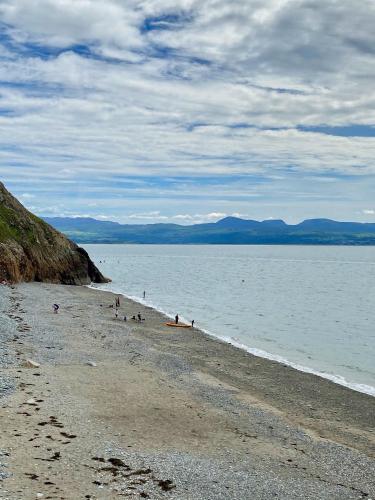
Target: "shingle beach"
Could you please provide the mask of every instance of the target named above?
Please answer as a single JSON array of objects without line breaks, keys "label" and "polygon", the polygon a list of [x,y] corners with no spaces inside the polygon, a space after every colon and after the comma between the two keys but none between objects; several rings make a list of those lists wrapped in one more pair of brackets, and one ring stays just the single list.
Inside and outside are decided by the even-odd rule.
[{"label": "shingle beach", "polygon": [[[314,375],[303,373],[272,361],[256,357],[194,329],[176,329],[165,326],[166,318],[158,312],[122,297],[118,318],[113,314],[114,295],[84,287],[32,283],[0,288],[0,498],[12,500],[43,498],[65,500],[132,498],[195,500],[297,499],[310,500],[375,499],[375,398],[338,385]],[[128,319],[139,312],[146,320],[139,322]],[[53,303],[61,305],[57,315],[52,312]]]}]

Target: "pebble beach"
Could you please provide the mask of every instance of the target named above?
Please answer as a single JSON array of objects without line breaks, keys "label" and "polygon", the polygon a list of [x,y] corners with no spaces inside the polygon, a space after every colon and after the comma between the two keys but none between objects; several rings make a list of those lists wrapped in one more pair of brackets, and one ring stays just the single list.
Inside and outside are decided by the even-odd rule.
[{"label": "pebble beach", "polygon": [[[312,499],[375,499],[375,398],[266,359],[259,358],[209,336],[197,329],[176,329],[165,326],[167,318],[157,311],[121,297],[118,319],[114,313],[115,295],[83,287],[31,283],[0,287],[0,498],[12,500],[41,498],[58,499],[167,498],[179,500]],[[123,320],[139,313],[145,321]],[[52,312],[53,303],[61,305],[57,315]]]}]

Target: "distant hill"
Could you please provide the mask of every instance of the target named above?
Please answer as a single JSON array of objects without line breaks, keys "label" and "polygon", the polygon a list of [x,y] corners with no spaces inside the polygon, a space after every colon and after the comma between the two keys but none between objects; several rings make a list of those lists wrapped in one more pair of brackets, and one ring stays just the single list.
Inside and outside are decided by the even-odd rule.
[{"label": "distant hill", "polygon": [[340,222],[327,219],[310,219],[295,225],[289,225],[281,220],[269,220],[261,221],[249,220],[233,217],[227,217],[215,223],[209,223],[184,226],[173,224],[160,224],[130,225],[107,221],[101,221],[91,218],[43,218],[51,225],[78,243],[126,243],[149,244],[297,244],[320,245],[375,245],[375,223]]},{"label": "distant hill", "polygon": [[26,210],[6,189],[0,181],[0,281],[6,280],[11,282],[28,281],[41,281],[77,285],[87,284],[91,282],[103,282],[108,281],[101,274],[90,259],[85,250],[79,247],[47,223]]}]

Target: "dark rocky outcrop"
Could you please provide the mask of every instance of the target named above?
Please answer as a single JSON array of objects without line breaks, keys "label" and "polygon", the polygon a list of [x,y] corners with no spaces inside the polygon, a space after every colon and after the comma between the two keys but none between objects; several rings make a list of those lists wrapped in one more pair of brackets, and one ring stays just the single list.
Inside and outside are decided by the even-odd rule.
[{"label": "dark rocky outcrop", "polygon": [[21,203],[8,192],[2,183],[0,183],[0,281],[6,280],[11,282],[30,281],[38,281],[76,285],[88,284],[92,282],[101,283],[109,281],[103,276],[90,259],[86,251],[78,246],[48,224],[37,217],[24,208]]}]

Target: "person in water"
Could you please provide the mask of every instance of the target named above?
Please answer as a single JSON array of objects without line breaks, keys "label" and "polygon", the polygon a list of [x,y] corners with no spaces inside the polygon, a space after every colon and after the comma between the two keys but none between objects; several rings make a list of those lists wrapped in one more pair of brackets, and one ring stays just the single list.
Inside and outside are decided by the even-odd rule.
[{"label": "person in water", "polygon": [[143,299],[145,299],[146,295],[146,291],[143,291]]},{"label": "person in water", "polygon": [[178,324],[179,320],[179,318],[178,314],[176,314],[175,319],[175,324]]}]

